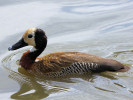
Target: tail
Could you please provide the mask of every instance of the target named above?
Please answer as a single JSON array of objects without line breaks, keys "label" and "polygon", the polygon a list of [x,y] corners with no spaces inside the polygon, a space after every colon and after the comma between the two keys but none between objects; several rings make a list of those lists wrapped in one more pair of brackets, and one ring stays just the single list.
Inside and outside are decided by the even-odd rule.
[{"label": "tail", "polygon": [[115,60],[109,59],[105,61],[107,62],[105,63],[104,61],[103,66],[106,70],[106,71],[119,72],[125,72],[129,71],[130,67],[126,65],[124,65],[121,63]]},{"label": "tail", "polygon": [[121,64],[120,62],[114,60],[110,60],[107,62],[105,62],[97,64],[99,66],[90,70],[93,72],[102,72],[106,71],[119,72],[126,72],[131,68],[129,66]]},{"label": "tail", "polygon": [[124,64],[124,68],[121,69],[116,71],[117,72],[126,72],[130,70],[130,67],[125,65]]}]

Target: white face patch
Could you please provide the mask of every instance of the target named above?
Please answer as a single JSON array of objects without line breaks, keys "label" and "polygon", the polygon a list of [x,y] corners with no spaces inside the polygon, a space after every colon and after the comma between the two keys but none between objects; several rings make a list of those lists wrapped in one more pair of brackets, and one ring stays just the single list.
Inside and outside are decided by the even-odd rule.
[{"label": "white face patch", "polygon": [[29,28],[25,33],[23,36],[24,41],[29,45],[36,47],[34,46],[36,46],[35,41],[35,34],[36,28]]},{"label": "white face patch", "polygon": [[30,52],[34,52],[38,50],[34,47],[33,46],[30,50]]}]

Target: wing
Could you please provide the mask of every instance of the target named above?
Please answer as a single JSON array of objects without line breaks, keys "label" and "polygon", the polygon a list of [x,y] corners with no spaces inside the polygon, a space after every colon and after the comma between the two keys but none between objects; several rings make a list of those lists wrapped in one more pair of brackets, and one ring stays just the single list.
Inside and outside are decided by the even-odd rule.
[{"label": "wing", "polygon": [[73,52],[57,52],[59,53],[55,53],[49,54],[43,57],[39,58],[39,61],[38,62],[34,64],[34,68],[37,68],[35,69],[42,72],[42,73],[59,72],[63,71],[64,72],[77,73],[82,72],[80,73],[92,71],[93,72],[99,72],[108,71],[106,70],[111,71],[116,71],[121,69],[125,66],[120,63],[114,60],[102,58],[103,57],[99,57],[85,53]]}]

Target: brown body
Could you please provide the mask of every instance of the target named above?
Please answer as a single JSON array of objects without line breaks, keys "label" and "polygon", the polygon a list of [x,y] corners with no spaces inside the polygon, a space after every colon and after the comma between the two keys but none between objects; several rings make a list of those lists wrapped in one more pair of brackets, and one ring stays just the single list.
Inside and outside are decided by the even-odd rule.
[{"label": "brown body", "polygon": [[44,50],[46,48],[47,42],[47,38],[44,31],[40,29],[35,28],[31,28],[26,31],[27,32],[23,35],[22,39],[15,44],[11,47],[9,47],[9,50],[15,50],[29,45],[33,46],[33,49],[29,50],[25,53],[23,55],[20,61],[20,65],[28,71],[35,73],[37,73],[53,77],[60,76],[64,76],[70,74],[81,74],[89,72],[94,72],[113,71],[119,71],[124,72],[129,70],[129,67],[124,65],[117,61],[100,57],[99,57],[85,53],[75,52],[62,52],[52,53],[47,55],[43,57],[37,58]]},{"label": "brown body", "polygon": [[[100,57],[99,57],[85,53],[75,52],[62,52],[52,53],[47,55],[43,57],[37,58],[37,61],[35,62],[30,61],[30,60],[27,55],[28,55],[28,52],[24,54],[21,59],[21,66],[25,67],[24,68],[33,72],[45,75],[54,77],[59,76],[64,76],[68,74],[81,74],[89,72],[95,72],[112,71],[127,71],[129,68],[126,66],[125,66],[117,61],[111,59],[107,59]],[[78,70],[77,68],[78,65]],[[77,63],[77,67],[76,65]],[[72,66],[73,65],[75,66]]]}]

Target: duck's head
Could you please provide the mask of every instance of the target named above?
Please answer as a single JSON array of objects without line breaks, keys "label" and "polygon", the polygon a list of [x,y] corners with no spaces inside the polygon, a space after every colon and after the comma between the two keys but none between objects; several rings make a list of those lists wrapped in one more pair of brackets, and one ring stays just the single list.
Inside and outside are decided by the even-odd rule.
[{"label": "duck's head", "polygon": [[18,49],[29,45],[34,47],[34,49],[37,49],[35,50],[40,49],[44,49],[46,47],[47,43],[47,38],[44,31],[42,29],[34,28],[29,28],[24,34],[20,40],[15,44],[7,49],[10,51],[13,50],[17,50]]}]

